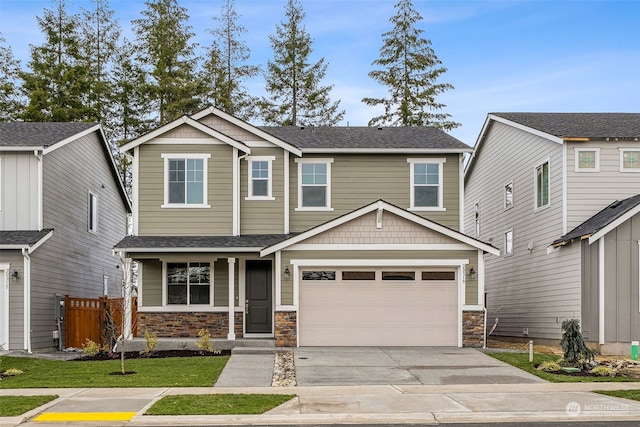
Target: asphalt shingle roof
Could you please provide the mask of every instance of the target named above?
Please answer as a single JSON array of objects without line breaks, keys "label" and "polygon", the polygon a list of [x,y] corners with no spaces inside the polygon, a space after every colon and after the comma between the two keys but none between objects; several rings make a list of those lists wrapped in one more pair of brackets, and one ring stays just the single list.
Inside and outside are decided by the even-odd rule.
[{"label": "asphalt shingle roof", "polygon": [[261,234],[259,235],[227,236],[127,236],[116,245],[115,248],[128,249],[196,249],[201,248],[205,249],[210,248],[234,249],[243,248],[262,248],[279,242],[285,240],[294,234]]},{"label": "asphalt shingle roof", "polygon": [[34,245],[52,231],[52,229],[44,229],[40,231],[34,230],[4,231],[0,231],[0,246],[13,245],[17,245],[30,247]]},{"label": "asphalt shingle roof", "polygon": [[96,126],[96,123],[66,122],[10,122],[6,123],[0,123],[0,147],[30,147],[37,146],[47,147],[92,127]]},{"label": "asphalt shingle roof", "polygon": [[491,113],[491,114],[532,128],[558,137],[574,137],[597,138],[615,137],[620,138],[631,138],[640,137],[640,113],[522,113]]},{"label": "asphalt shingle roof", "polygon": [[469,146],[441,130],[434,127],[423,127],[419,126],[411,127],[330,127],[326,126],[316,127],[298,127],[290,126],[274,127],[264,126],[260,129],[280,139],[303,150],[316,148],[331,149],[347,148],[360,149],[433,149],[472,150]]},{"label": "asphalt shingle roof", "polygon": [[620,201],[616,201],[590,218],[568,233],[552,243],[553,246],[558,246],[576,239],[586,238],[596,233],[610,224],[640,204],[640,194]]}]

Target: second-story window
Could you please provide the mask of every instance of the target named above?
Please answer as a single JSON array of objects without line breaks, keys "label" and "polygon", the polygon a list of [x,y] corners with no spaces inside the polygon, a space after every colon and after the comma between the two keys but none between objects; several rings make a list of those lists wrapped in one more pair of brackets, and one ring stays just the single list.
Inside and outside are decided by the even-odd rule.
[{"label": "second-story window", "polygon": [[480,202],[479,201],[474,204],[474,214],[475,234],[476,236],[480,236],[481,229],[480,228],[480,208],[479,204]]},{"label": "second-story window", "polygon": [[331,164],[334,159],[295,159],[298,163],[298,178],[299,182],[298,189],[298,210],[332,210],[331,205]]},{"label": "second-story window", "polygon": [[575,172],[599,172],[599,149],[581,149],[575,148]]},{"label": "second-story window", "polygon": [[550,202],[550,185],[549,164],[549,160],[544,162],[535,168],[535,208],[538,209],[548,206]]},{"label": "second-story window", "polygon": [[247,200],[273,200],[272,193],[272,163],[275,158],[274,156],[261,156],[257,157],[247,157],[247,161],[249,162],[248,173],[248,183]]},{"label": "second-story window", "polygon": [[93,194],[94,193],[89,192],[88,203],[88,231],[94,233],[98,233],[98,199],[97,195]]},{"label": "second-story window", "polygon": [[508,256],[513,255],[513,229],[506,231],[504,237],[504,256]]},{"label": "second-story window", "polygon": [[165,194],[163,207],[209,207],[207,204],[207,161],[211,156],[208,154],[162,154],[165,164]]},{"label": "second-story window", "polygon": [[444,210],[443,201],[443,170],[446,159],[415,159],[411,158],[407,160],[410,164],[410,210]]},{"label": "second-story window", "polygon": [[504,209],[508,209],[513,207],[513,181],[511,181],[504,186]]},{"label": "second-story window", "polygon": [[620,172],[640,172],[640,149],[628,149],[620,148]]}]

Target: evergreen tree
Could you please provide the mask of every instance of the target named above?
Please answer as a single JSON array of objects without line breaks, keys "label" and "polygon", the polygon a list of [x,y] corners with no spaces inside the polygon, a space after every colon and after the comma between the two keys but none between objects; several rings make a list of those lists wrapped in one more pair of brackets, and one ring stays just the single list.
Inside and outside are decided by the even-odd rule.
[{"label": "evergreen tree", "polygon": [[89,71],[81,56],[78,32],[79,22],[79,15],[68,15],[64,0],[55,0],[56,6],[55,10],[44,9],[44,16],[37,18],[39,26],[45,37],[44,45],[31,47],[31,59],[28,65],[30,71],[20,73],[23,80],[22,91],[28,99],[28,104],[21,118],[28,121],[89,121],[98,119],[97,112],[86,103],[86,94],[90,92]]},{"label": "evergreen tree", "polygon": [[308,61],[312,50],[312,39],[302,23],[305,15],[299,0],[288,0],[285,11],[286,21],[276,26],[276,34],[269,37],[274,56],[273,60],[268,62],[266,80],[267,97],[261,99],[260,106],[262,116],[265,123],[275,125],[334,125],[344,117],[344,111],[339,109],[339,101],[331,102],[329,95],[333,86],[321,86],[321,82],[325,75],[328,65],[323,57],[313,65]]},{"label": "evergreen tree", "polygon": [[260,71],[260,67],[244,64],[250,58],[250,50],[242,40],[240,35],[247,32],[246,28],[237,23],[239,17],[234,8],[234,0],[225,0],[219,16],[213,19],[220,25],[210,33],[214,36],[214,41],[207,53],[207,60],[204,65],[203,81],[206,88],[205,101],[210,104],[242,119],[249,120],[254,116],[254,109],[258,99],[250,95],[243,86],[243,81],[258,75]]},{"label": "evergreen tree", "polygon": [[154,101],[155,108],[161,125],[171,121],[183,115],[197,111],[201,105],[198,98],[202,91],[202,86],[196,77],[197,59],[194,54],[195,45],[189,41],[193,36],[190,26],[186,24],[189,17],[185,8],[179,6],[176,0],[146,0],[146,9],[142,11],[142,18],[133,21],[138,49],[137,58],[149,75],[149,81],[145,88],[146,95]]},{"label": "evergreen tree", "polygon": [[24,107],[20,99],[18,81],[20,73],[20,68],[19,61],[14,58],[12,50],[10,46],[4,46],[5,40],[0,33],[0,122],[11,121],[19,117]]},{"label": "evergreen tree", "polygon": [[438,83],[438,78],[446,71],[431,46],[431,41],[422,37],[423,30],[415,27],[423,18],[414,8],[411,0],[400,0],[395,6],[397,14],[389,20],[394,26],[392,30],[383,34],[383,45],[380,50],[380,57],[371,64],[382,68],[371,71],[368,75],[379,83],[387,87],[389,91],[389,98],[363,98],[362,102],[370,106],[384,105],[384,113],[370,120],[368,125],[415,126],[434,126],[446,130],[457,128],[460,124],[450,120],[450,114],[442,112],[445,105],[437,101],[436,96],[454,87],[447,83]]}]

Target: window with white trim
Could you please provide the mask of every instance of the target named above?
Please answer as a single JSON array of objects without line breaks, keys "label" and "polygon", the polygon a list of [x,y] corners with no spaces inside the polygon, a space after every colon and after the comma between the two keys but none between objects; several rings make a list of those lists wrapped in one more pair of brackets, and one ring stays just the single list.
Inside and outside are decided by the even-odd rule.
[{"label": "window with white trim", "polygon": [[504,210],[512,208],[514,203],[513,196],[513,181],[511,181],[504,186]]},{"label": "window with white trim", "polygon": [[443,170],[446,159],[417,159],[411,158],[406,160],[410,163],[410,210],[444,210],[443,201]]},{"label": "window with white trim", "polygon": [[640,172],[640,149],[630,149],[620,148],[620,172]]},{"label": "window with white trim", "polygon": [[550,202],[550,174],[549,161],[547,160],[535,168],[535,209],[539,209],[548,206]]},{"label": "window with white trim", "polygon": [[587,149],[579,148],[575,148],[575,172],[599,172],[599,148],[593,148]]},{"label": "window with white trim", "polygon": [[94,193],[89,192],[88,199],[88,231],[92,233],[98,233],[98,199],[97,195],[93,194]]},{"label": "window with white trim", "polygon": [[505,247],[504,254],[505,256],[509,256],[513,254],[513,229],[506,231],[504,235],[504,249]]},{"label": "window with white trim", "polygon": [[212,289],[211,283],[210,266],[210,262],[186,262],[176,263],[168,262],[166,265],[167,298],[166,299],[167,305],[210,305],[213,300],[211,293]]},{"label": "window with white trim", "polygon": [[245,159],[248,161],[248,188],[246,200],[274,200],[272,193],[272,163],[275,159],[275,156],[252,156]]},{"label": "window with white trim", "polygon": [[476,236],[480,236],[480,212],[479,201],[477,201],[474,205],[474,218],[475,232]]},{"label": "window with white trim", "polygon": [[212,156],[209,154],[197,154],[185,153],[183,154],[161,154],[165,164],[165,181],[164,202],[163,207],[209,207],[207,203],[207,173],[208,159]]},{"label": "window with white trim", "polygon": [[331,205],[331,164],[334,159],[311,159],[298,159],[294,160],[298,163],[298,206],[297,210],[332,210]]}]

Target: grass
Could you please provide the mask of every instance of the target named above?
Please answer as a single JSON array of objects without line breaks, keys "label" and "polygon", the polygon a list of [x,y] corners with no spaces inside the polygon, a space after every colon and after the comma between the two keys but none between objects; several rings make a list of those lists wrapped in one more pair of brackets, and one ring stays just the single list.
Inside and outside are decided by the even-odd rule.
[{"label": "grass", "polygon": [[640,390],[613,390],[611,391],[594,391],[597,393],[610,396],[623,398],[640,401]]},{"label": "grass", "polygon": [[264,394],[207,394],[205,395],[177,395],[167,396],[161,399],[146,411],[145,415],[218,415],[241,414],[261,414],[282,404],[292,399],[296,395]]},{"label": "grass", "polygon": [[59,397],[56,395],[40,395],[38,396],[0,396],[0,417],[9,417],[21,415]]},{"label": "grass", "polygon": [[529,362],[529,357],[528,353],[497,353],[486,353],[495,358],[550,382],[632,382],[636,380],[626,377],[603,377],[575,376],[550,373],[536,370],[534,365],[547,361],[557,361],[559,356],[534,353],[534,363]]},{"label": "grass", "polygon": [[228,360],[228,356],[217,356],[213,357],[164,358],[154,359],[133,359],[125,361],[125,370],[137,373],[129,375],[110,375],[114,372],[120,372],[120,360],[98,361],[61,361],[31,358],[9,357],[0,357],[0,366],[6,369],[17,368],[25,372],[21,375],[6,378],[0,381],[0,389],[23,388],[72,388],[95,387],[186,387],[213,386]]}]

